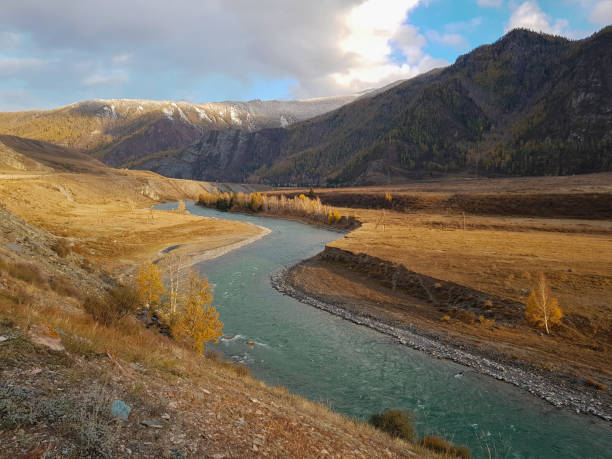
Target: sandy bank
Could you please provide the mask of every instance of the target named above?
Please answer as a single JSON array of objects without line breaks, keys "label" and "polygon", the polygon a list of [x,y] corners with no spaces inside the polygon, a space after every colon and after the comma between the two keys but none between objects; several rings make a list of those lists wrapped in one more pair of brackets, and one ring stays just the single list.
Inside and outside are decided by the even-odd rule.
[{"label": "sandy bank", "polygon": [[250,223],[248,224],[258,229],[258,233],[250,237],[231,243],[212,248],[204,247],[209,242],[194,242],[178,245],[168,247],[158,252],[157,258],[153,261],[157,263],[170,254],[183,257],[186,266],[189,267],[202,262],[220,257],[232,251],[253,243],[269,234],[272,230]]}]

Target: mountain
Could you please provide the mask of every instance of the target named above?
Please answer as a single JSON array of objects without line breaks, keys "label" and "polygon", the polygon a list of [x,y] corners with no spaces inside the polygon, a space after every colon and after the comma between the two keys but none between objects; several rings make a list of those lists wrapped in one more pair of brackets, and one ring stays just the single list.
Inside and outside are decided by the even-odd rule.
[{"label": "mountain", "polygon": [[112,166],[152,170],[166,176],[214,181],[248,182],[275,185],[367,185],[403,181],[407,179],[462,172],[491,175],[562,175],[612,170],[612,27],[607,27],[587,39],[575,41],[516,28],[492,45],[484,45],[457,59],[454,65],[358,95],[290,102],[262,101],[191,104],[183,102],[121,101],[86,101],[49,112],[0,113],[0,132],[77,148]]},{"label": "mountain", "polygon": [[[54,110],[7,113],[0,113],[0,133],[52,143],[61,146],[80,150],[114,167],[134,167],[144,160],[162,158],[199,141],[209,133],[229,131],[233,136],[268,128],[281,128],[335,109],[355,99],[357,95],[293,101],[271,101],[227,102],[194,104],[185,102],[130,100],[91,100],[77,103]],[[191,176],[191,171],[177,171],[176,176]]]},{"label": "mountain", "polygon": [[250,136],[238,164],[225,166],[230,170],[261,162],[260,168],[251,168],[249,179],[274,184],[322,185],[375,184],[415,177],[465,171],[487,174],[522,175],[560,175],[612,170],[612,27],[607,27],[589,38],[577,41],[515,29],[492,45],[482,46],[458,59],[454,65],[404,82],[384,92],[357,100],[335,111],[281,130],[264,130]]}]

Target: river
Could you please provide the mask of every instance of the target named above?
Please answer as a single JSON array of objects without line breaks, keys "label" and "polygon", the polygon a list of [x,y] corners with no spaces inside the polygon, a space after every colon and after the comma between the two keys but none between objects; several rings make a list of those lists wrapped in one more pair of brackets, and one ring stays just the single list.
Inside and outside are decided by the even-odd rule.
[{"label": "river", "polygon": [[[470,447],[474,458],[489,457],[484,448],[490,446],[494,457],[527,458],[612,458],[612,425],[593,416],[580,415],[559,409],[509,384],[486,377],[450,361],[440,360],[400,344],[393,338],[347,321],[278,293],[270,284],[270,276],[284,267],[291,266],[320,252],[327,243],[343,235],[293,221],[233,213],[224,213],[187,203],[187,208],[192,214],[238,221],[247,221],[269,228],[272,232],[263,239],[218,258],[196,265],[215,287],[214,302],[224,323],[225,338],[210,347],[223,353],[225,357],[247,365],[255,377],[271,385],[281,385],[309,399],[322,402],[337,412],[365,420],[373,413],[392,408],[411,410],[415,415],[415,425],[419,435],[436,434]],[[160,209],[177,208],[175,203],[156,206]]]}]

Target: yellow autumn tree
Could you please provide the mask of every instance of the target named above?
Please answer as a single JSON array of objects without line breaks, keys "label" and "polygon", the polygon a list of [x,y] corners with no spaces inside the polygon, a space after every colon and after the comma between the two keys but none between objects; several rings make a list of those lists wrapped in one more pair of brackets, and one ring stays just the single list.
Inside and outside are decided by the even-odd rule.
[{"label": "yellow autumn tree", "polygon": [[206,342],[213,340],[217,343],[222,334],[223,323],[219,319],[219,314],[212,305],[213,293],[212,289],[206,278],[201,276],[193,270],[189,275],[185,291],[182,298],[182,308],[176,314],[172,321],[171,329],[173,337],[178,341],[187,345],[202,354]]},{"label": "yellow autumn tree", "polygon": [[153,263],[145,263],[139,271],[136,279],[139,291],[146,308],[151,311],[159,304],[161,295],[165,294],[165,290],[161,276],[161,271],[158,266]]},{"label": "yellow autumn tree", "polygon": [[560,323],[563,314],[558,304],[557,299],[553,296],[548,282],[544,274],[540,274],[537,282],[528,299],[525,312],[527,321],[538,326],[543,326],[549,335],[551,325]]}]

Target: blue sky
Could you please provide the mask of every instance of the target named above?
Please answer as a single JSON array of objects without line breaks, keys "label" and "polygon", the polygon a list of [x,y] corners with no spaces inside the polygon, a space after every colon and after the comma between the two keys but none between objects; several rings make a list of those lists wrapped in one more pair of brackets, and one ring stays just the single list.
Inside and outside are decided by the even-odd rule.
[{"label": "blue sky", "polygon": [[0,22],[0,111],[55,107],[90,98],[128,98],[185,100],[194,102],[228,100],[307,98],[349,93],[380,86],[452,63],[457,57],[482,44],[493,42],[513,27],[523,27],[576,39],[587,36],[612,22],[612,0],[319,0],[312,2],[281,0],[173,0],[108,0],[101,2],[86,0],[3,0]]}]

